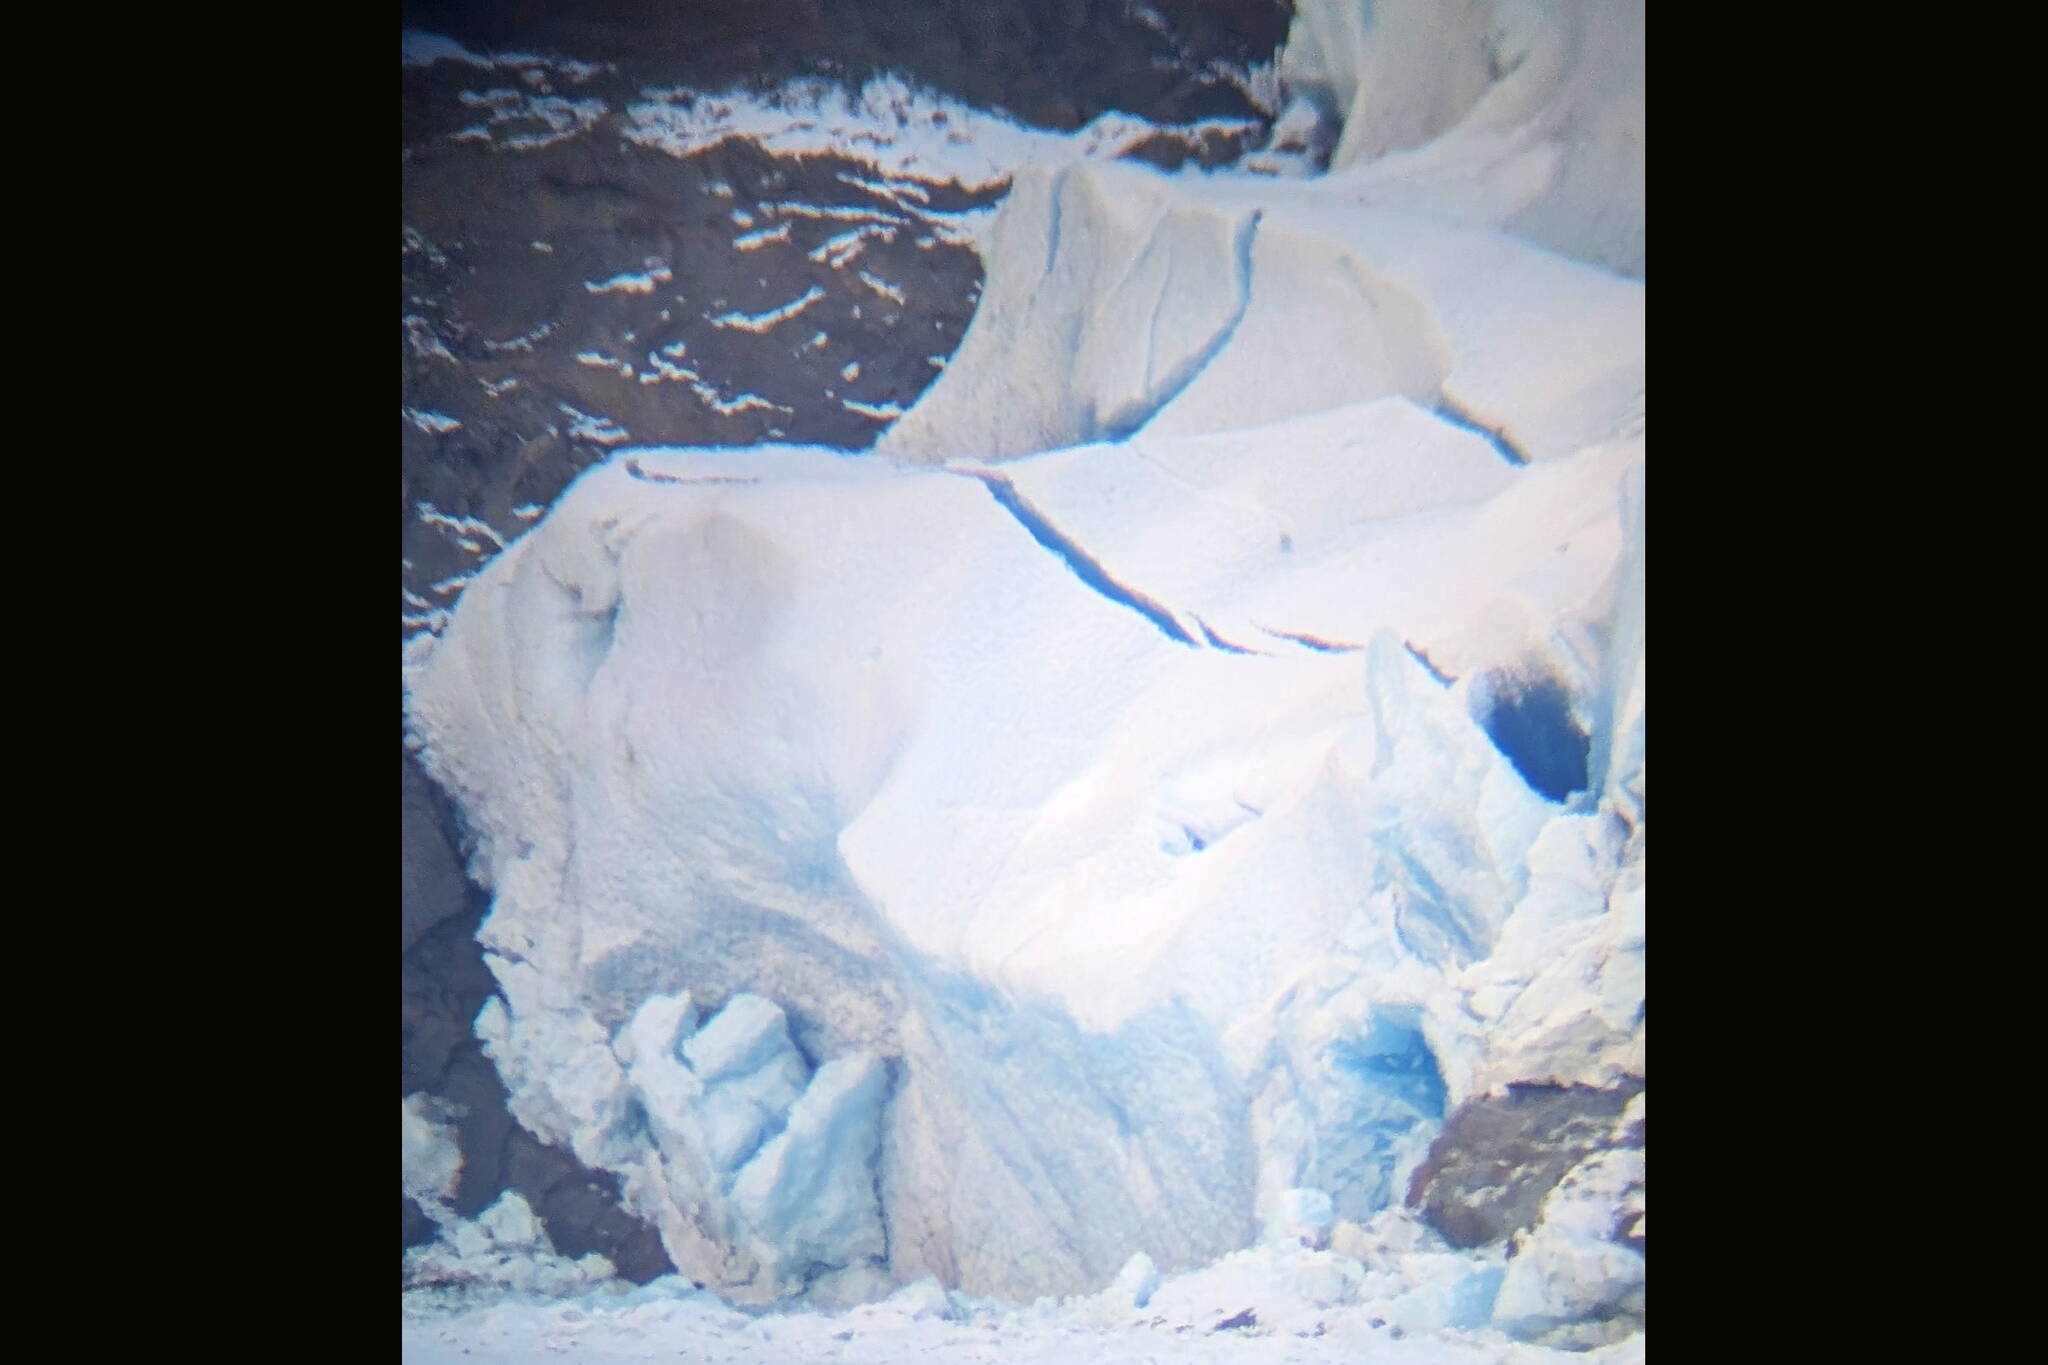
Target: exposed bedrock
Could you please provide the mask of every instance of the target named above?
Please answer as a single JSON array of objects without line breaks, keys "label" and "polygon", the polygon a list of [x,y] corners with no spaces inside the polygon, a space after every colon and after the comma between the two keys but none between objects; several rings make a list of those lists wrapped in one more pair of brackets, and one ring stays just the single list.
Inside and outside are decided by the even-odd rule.
[{"label": "exposed bedrock", "polygon": [[[643,1283],[673,1268],[650,1226],[619,1208],[616,1178],[585,1167],[567,1152],[542,1143],[516,1123],[507,1109],[505,1084],[479,1045],[472,1023],[495,987],[474,934],[489,902],[461,873],[454,814],[408,752],[403,759],[402,1095],[431,1095],[449,1106],[461,1156],[459,1182],[447,1201],[456,1217],[474,1218],[510,1189],[525,1196],[559,1249],[572,1257],[597,1251],[627,1278]],[[432,1242],[437,1228],[414,1198],[405,1199],[405,1247]]]},{"label": "exposed bedrock", "polygon": [[1214,69],[1270,61],[1288,26],[1287,0],[1154,0],[1142,8],[1117,0],[703,0],[683,6],[654,0],[407,0],[403,8],[405,26],[442,32],[479,46],[546,51],[658,73],[661,80],[715,88],[725,83],[806,74],[864,75],[891,69],[985,107],[1002,108],[1041,127],[1074,128],[1110,109],[1167,122],[1257,115],[1239,88]]},{"label": "exposed bedrock", "polygon": [[[983,271],[971,248],[934,237],[912,211],[850,181],[873,176],[864,164],[838,157],[777,158],[738,138],[685,158],[592,134],[523,152],[423,135],[404,170],[402,381],[409,419],[402,423],[402,592],[411,629],[453,606],[472,571],[516,536],[579,474],[619,444],[740,445],[782,439],[864,449],[884,425],[874,415],[914,403],[952,352],[974,309]],[[406,71],[425,110],[444,110],[453,128],[478,116],[455,96],[483,81],[471,67],[445,63]],[[769,328],[722,325],[717,320],[768,314],[795,299],[809,300],[805,313]],[[988,199],[939,185],[929,195],[940,211]],[[772,221],[765,206],[793,203],[812,211]]]},{"label": "exposed bedrock", "polygon": [[1501,1093],[1476,1097],[1452,1112],[1409,1185],[1408,1200],[1455,1247],[1488,1245],[1534,1226],[1541,1203],[1567,1171],[1592,1154],[1614,1144],[1616,1123],[1629,1099],[1643,1091],[1642,1080],[1610,1088],[1532,1084],[1513,1084]]},{"label": "exposed bedrock", "polygon": [[1407,1202],[1455,1247],[1479,1247],[1507,1240],[1509,1259],[1492,1315],[1494,1324],[1519,1338],[1578,1350],[1615,1341],[1646,1324],[1646,1095],[1640,1075],[1609,1087],[1520,1083],[1469,1100],[1452,1114],[1412,1177]]}]

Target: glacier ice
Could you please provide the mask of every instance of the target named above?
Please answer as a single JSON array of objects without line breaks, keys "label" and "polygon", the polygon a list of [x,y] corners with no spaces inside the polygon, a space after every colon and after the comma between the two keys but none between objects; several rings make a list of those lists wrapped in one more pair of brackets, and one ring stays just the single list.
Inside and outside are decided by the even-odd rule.
[{"label": "glacier ice", "polygon": [[[1362,1304],[1417,1333],[1483,1328],[1583,1346],[1640,1306],[1641,1254],[1599,1220],[1640,1219],[1640,1152],[1591,1155],[1550,1195],[1520,1249],[1451,1250],[1402,1224],[1405,1185],[1454,1109],[1515,1083],[1611,1087],[1644,1074],[1644,366],[1640,200],[1615,199],[1615,148],[1640,142],[1640,86],[1601,90],[1593,70],[1627,42],[1569,8],[1534,5],[1365,6],[1303,4],[1291,77],[1345,129],[1328,177],[1180,176],[1096,163],[1023,173],[987,234],[988,293],[960,352],[867,461],[815,449],[621,452],[587,474],[468,590],[447,632],[408,654],[408,717],[425,765],[462,805],[493,906],[479,934],[501,989],[476,1022],[522,1124],[618,1176],[683,1273],[733,1300],[850,1304],[894,1292],[907,1322],[964,1296],[1099,1296],[1090,1312],[1202,1315],[1212,1279],[1270,1285],[1258,1321],[1317,1326],[1313,1304]],[[1576,782],[1535,776],[1509,721],[1533,694],[1582,749]],[[430,1115],[407,1112],[408,1188],[443,1189]],[[526,1232],[512,1209],[461,1233],[472,1259]],[[1403,63],[1457,75],[1420,94]]]},{"label": "glacier ice", "polygon": [[1643,291],[1635,282],[1524,244],[1473,223],[1425,219],[1413,208],[1382,207],[1337,181],[1210,180],[1197,189],[1127,165],[1090,163],[1021,172],[992,229],[983,300],[953,360],[921,401],[878,441],[877,452],[908,463],[1017,456],[1142,433],[1189,434],[1240,429],[1397,395],[1490,434],[1519,461],[1555,459],[1626,427],[1641,398]]},{"label": "glacier ice", "polygon": [[1640,279],[1644,273],[1645,7],[1639,0],[1297,0],[1295,21],[1279,63],[1281,77],[1341,128],[1331,167],[1383,202],[1422,202],[1439,211],[1452,207],[1561,252]]},{"label": "glacier ice", "polygon": [[[1587,873],[1533,880],[1531,853],[1551,826],[1589,821],[1537,795],[1405,641],[1422,634],[1431,655],[1476,654],[1501,632],[1459,633],[1491,585],[1467,562],[1462,584],[1409,617],[1341,589],[1363,553],[1411,561],[1384,576],[1412,584],[1450,536],[1403,536],[1429,509],[1359,541],[1356,527],[1236,564],[1237,575],[1161,574],[1209,619],[1303,622],[1365,646],[1339,654],[1284,644],[1253,656],[1176,642],[1071,574],[966,478],[803,453],[642,453],[641,465],[683,475],[746,465],[758,483],[649,485],[610,465],[592,473],[490,572],[414,682],[412,708],[430,763],[478,826],[496,897],[481,934],[505,991],[478,1024],[524,1122],[599,1166],[664,1172],[636,1186],[681,1268],[724,1287],[780,1285],[750,1237],[827,1268],[877,1254],[874,1229],[852,1216],[799,1235],[760,1184],[712,1185],[824,1079],[796,1057],[895,1059],[875,1174],[893,1274],[1027,1296],[1103,1285],[1136,1249],[1176,1267],[1221,1255],[1252,1235],[1262,1174],[1253,1102],[1299,1111],[1280,1189],[1335,1183],[1369,1206],[1398,1198],[1396,1171],[1488,1059],[1490,1043],[1465,1010],[1460,973],[1505,966],[1495,950],[1531,893],[1579,914],[1557,927],[1606,962],[1630,940],[1588,939],[1622,848],[1608,838]],[[1495,537],[1490,566],[1553,612],[1595,609],[1601,576],[1515,560]],[[1579,498],[1548,500],[1577,523],[1602,494],[1618,519],[1616,463],[1599,448],[1557,468],[1580,475]],[[1504,1010],[1542,1021],[1578,1003],[1536,979],[1498,983]],[[1091,449],[1143,492],[1185,485],[1125,444]],[[655,1006],[671,1038],[639,1013],[681,990],[722,1010],[676,1052],[684,1012]],[[1129,559],[1134,581],[1169,548],[1159,541]],[[1526,481],[1449,516],[1479,519]],[[1313,465],[1323,447],[1263,454]]]},{"label": "glacier ice", "polygon": [[879,1260],[886,1248],[872,1180],[879,1110],[887,1090],[886,1070],[877,1058],[857,1052],[825,1063],[789,1110],[785,1127],[736,1176],[730,1193],[739,1212],[796,1270],[793,1286],[801,1289],[810,1266],[821,1265],[838,1268],[862,1259]]},{"label": "glacier ice", "polygon": [[612,1039],[609,1059],[594,1054],[583,1067],[613,1076],[613,1086],[584,1109],[589,1119],[566,1138],[584,1160],[624,1173],[628,1191],[662,1231],[678,1266],[744,1297],[773,1297],[803,1289],[813,1279],[871,1268],[885,1250],[873,1177],[880,1105],[887,1091],[887,1070],[873,1055],[856,1051],[813,1068],[792,1042],[783,1008],[757,995],[740,993],[701,1023],[690,992],[649,996]]},{"label": "glacier ice", "polygon": [[1598,1152],[1573,1168],[1547,1197],[1540,1223],[1505,1268],[1492,1318],[1513,1336],[1576,1347],[1603,1345],[1628,1335],[1645,1317],[1645,1261],[1642,1254],[1614,1234],[1633,1222],[1636,1236],[1641,1237],[1641,1206],[1630,1198],[1645,1182],[1645,1156],[1637,1148]]},{"label": "glacier ice", "polygon": [[523,1197],[509,1189],[473,1220],[461,1218],[442,1203],[427,1206],[440,1229],[432,1242],[406,1251],[404,1273],[407,1284],[452,1293],[459,1304],[507,1292],[554,1297],[575,1295],[614,1281],[615,1269],[606,1258],[593,1252],[572,1260],[557,1253],[536,1215]]},{"label": "glacier ice", "polygon": [[698,1123],[708,1160],[715,1171],[734,1171],[759,1150],[773,1126],[779,1128],[802,1093],[809,1071],[790,1043],[781,1009],[755,995],[739,995],[682,1046],[683,1057],[703,1091]]}]

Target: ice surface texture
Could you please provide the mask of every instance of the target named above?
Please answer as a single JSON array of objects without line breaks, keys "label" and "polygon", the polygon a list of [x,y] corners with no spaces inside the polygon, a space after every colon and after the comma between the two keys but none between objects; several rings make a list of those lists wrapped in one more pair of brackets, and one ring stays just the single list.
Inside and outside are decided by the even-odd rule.
[{"label": "ice surface texture", "polygon": [[[1352,1219],[1383,1205],[1488,1052],[1464,1008],[1461,973],[1507,970],[1496,951],[1523,904],[1572,929],[1603,921],[1621,845],[1604,810],[1566,811],[1531,790],[1449,689],[1402,644],[1478,664],[1543,643],[1485,624],[1504,584],[1522,585],[1517,620],[1599,613],[1619,536],[1619,478],[1633,444],[1527,470],[1477,504],[1359,522],[1297,520],[1246,491],[1231,471],[1328,480],[1329,445],[1270,446],[1255,432],[1199,493],[1241,524],[1277,527],[1260,545],[1168,540],[1146,516],[1082,544],[1177,615],[1260,645],[1257,654],[1185,644],[1076,576],[972,479],[805,453],[641,454],[642,467],[684,478],[750,470],[758,483],[645,482],[614,464],[592,474],[485,578],[416,679],[413,708],[429,761],[471,812],[496,901],[481,933],[506,994],[480,1025],[524,1123],[634,1181],[684,1273],[726,1286],[789,1287],[771,1262],[840,1269],[882,1252],[872,1221],[833,1215],[802,1231],[770,1165],[722,1191],[716,1177],[767,1155],[775,1125],[823,1159],[868,1145],[883,1083],[875,1057],[897,1061],[874,1168],[849,1155],[850,1184],[878,1187],[891,1273],[1025,1296],[1104,1284],[1136,1249],[1171,1267],[1216,1257],[1253,1234],[1260,1190],[1323,1186]],[[1169,440],[1078,451],[1064,470],[1086,486],[1113,469],[1123,499],[1171,510],[1200,466]],[[688,1040],[655,998],[684,990],[725,1010]],[[796,1113],[843,1060],[863,1076],[803,1127]],[[1265,622],[1367,647],[1335,654],[1255,632]],[[1485,1001],[1511,1011],[1529,994],[1517,969]],[[1046,476],[1036,502],[1055,521],[1071,493]]]},{"label": "ice surface texture", "polygon": [[1343,128],[1330,164],[1379,200],[1415,202],[1474,213],[1555,250],[1642,279],[1645,269],[1645,5],[1632,0],[1296,0],[1296,19],[1279,62],[1282,81]]},{"label": "ice surface texture", "polygon": [[[1643,285],[1504,232],[1520,214],[1566,223],[1570,176],[1520,198],[1431,196],[1357,151],[1350,125],[1329,178],[1179,177],[1095,164],[1023,175],[990,234],[985,306],[947,372],[868,461],[807,449],[630,452],[591,472],[477,579],[443,638],[413,647],[408,707],[424,762],[464,806],[494,904],[479,934],[503,990],[477,1024],[523,1124],[621,1176],[684,1274],[736,1298],[863,1295],[927,1276],[970,1294],[1150,1293],[1148,1274],[1212,1262],[1260,1238],[1342,1248],[1394,1203],[1452,1109],[1511,1080],[1608,1087],[1643,1072]],[[1582,1218],[1567,1196],[1515,1285],[1514,1321],[1533,1334],[1627,1298],[1622,1269],[1592,1308],[1562,1302]],[[1539,777],[1488,733],[1508,679],[1541,680],[1549,725],[1584,737],[1575,791]],[[1590,108],[1556,25],[1533,24],[1514,109]],[[1431,1283],[1427,1322],[1474,1326],[1492,1313],[1500,1270],[1459,1259]],[[1490,76],[1445,146],[1521,76]],[[1496,46],[1478,4],[1435,22]],[[1404,20],[1353,37],[1420,42]],[[1603,1166],[1579,1181],[1601,1197],[1618,1176]],[[1541,170],[1533,142],[1499,164]],[[1460,113],[1429,109],[1418,138]]]}]

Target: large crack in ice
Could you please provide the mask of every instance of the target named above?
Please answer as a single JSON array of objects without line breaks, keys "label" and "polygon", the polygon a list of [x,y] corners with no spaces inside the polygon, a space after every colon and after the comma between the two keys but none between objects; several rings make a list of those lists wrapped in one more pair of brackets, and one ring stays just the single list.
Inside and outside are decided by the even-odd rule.
[{"label": "large crack in ice", "polygon": [[1060,530],[1005,477],[989,470],[962,469],[956,472],[980,480],[1004,509],[1025,528],[1038,543],[1059,558],[1083,583],[1109,600],[1140,614],[1169,638],[1192,648],[1201,648],[1199,640],[1185,628],[1171,610],[1140,591],[1118,580],[1084,547]]},{"label": "large crack in ice", "polygon": [[1528,454],[1507,437],[1503,429],[1487,425],[1457,402],[1448,392],[1440,392],[1432,413],[1449,424],[1471,432],[1485,440],[1510,465],[1521,467],[1531,463]]},{"label": "large crack in ice", "polygon": [[1061,242],[1063,190],[1067,181],[1067,175],[1063,173],[1055,184],[1053,192],[1049,197],[1046,255],[1044,268],[1040,278],[1041,286],[1050,278],[1058,258]]},{"label": "large crack in ice", "polygon": [[1252,656],[1263,656],[1263,652],[1233,642],[1217,634],[1197,613],[1194,619],[1204,639],[1211,647],[1234,654]]},{"label": "large crack in ice", "polygon": [[1254,209],[1234,230],[1232,254],[1238,296],[1231,313],[1206,343],[1176,366],[1162,382],[1152,383],[1159,347],[1160,316],[1172,289],[1171,270],[1155,301],[1147,330],[1146,393],[1103,423],[1100,439],[1123,440],[1146,425],[1186,390],[1232,341],[1252,302],[1252,252],[1264,210]]},{"label": "large crack in ice", "polygon": [[1290,641],[1316,652],[1332,654],[1354,653],[1364,649],[1363,645],[1334,640],[1303,632],[1289,631],[1258,625],[1258,629],[1269,635]]}]

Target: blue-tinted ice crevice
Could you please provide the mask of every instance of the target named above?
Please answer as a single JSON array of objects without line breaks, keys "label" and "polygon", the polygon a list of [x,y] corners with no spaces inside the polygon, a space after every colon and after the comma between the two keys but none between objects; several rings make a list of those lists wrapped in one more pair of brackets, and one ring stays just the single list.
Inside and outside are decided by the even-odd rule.
[{"label": "blue-tinted ice crevice", "polygon": [[1352,653],[1361,650],[1365,646],[1321,637],[1305,632],[1287,631],[1261,625],[1257,629],[1276,638],[1286,640],[1318,653],[1337,654]]},{"label": "blue-tinted ice crevice", "polygon": [[[1199,616],[1189,612],[1193,630],[1173,610],[1138,589],[1116,578],[1096,556],[1065,532],[1023,494],[1007,476],[987,469],[961,468],[954,471],[983,482],[997,502],[1021,524],[1039,544],[1057,556],[1086,585],[1104,597],[1143,616],[1172,641],[1194,648],[1207,648],[1242,656],[1264,657],[1266,653],[1221,636]],[[1306,637],[1268,631],[1313,648],[1325,648],[1322,642]]]},{"label": "blue-tinted ice crevice", "polygon": [[[1262,1101],[1269,1133],[1266,1209],[1269,1235],[1307,1219],[1327,1228],[1335,1218],[1362,1223],[1402,1200],[1404,1178],[1441,1128],[1448,1105],[1448,1090],[1437,1054],[1424,1034],[1420,1007],[1385,1001],[1361,1010],[1319,1042],[1306,1037],[1287,1049]],[[1336,1001],[1300,1002],[1310,1011],[1328,1013]]]},{"label": "blue-tinted ice crevice", "polygon": [[1376,1012],[1364,1034],[1332,1042],[1324,1056],[1319,1098],[1325,1123],[1313,1167],[1313,1183],[1331,1193],[1339,1217],[1361,1220],[1399,1200],[1398,1175],[1417,1140],[1439,1129],[1446,1108],[1446,1088],[1435,1055],[1417,1028],[1399,1019],[1396,1011]]},{"label": "blue-tinted ice crevice", "polygon": [[1252,302],[1253,249],[1264,211],[1255,209],[1238,224],[1234,233],[1231,258],[1235,274],[1236,298],[1232,311],[1204,346],[1185,358],[1164,377],[1153,381],[1160,345],[1161,312],[1173,285],[1171,271],[1162,283],[1147,330],[1147,351],[1144,371],[1147,381],[1144,392],[1131,404],[1103,419],[1097,439],[1119,441],[1137,432],[1174,401],[1232,341]]},{"label": "blue-tinted ice crevice", "polygon": [[1243,646],[1217,634],[1199,615],[1195,615],[1194,619],[1204,639],[1211,647],[1231,653],[1242,655],[1262,655],[1262,651]]},{"label": "blue-tinted ice crevice", "polygon": [[1529,456],[1505,434],[1504,429],[1486,424],[1446,393],[1440,392],[1433,414],[1450,424],[1471,432],[1484,440],[1510,465],[1521,467],[1529,464]]},{"label": "blue-tinted ice crevice", "polygon": [[1106,598],[1140,614],[1170,639],[1189,647],[1200,648],[1200,642],[1169,609],[1142,592],[1116,579],[1097,558],[1055,525],[1003,475],[987,470],[963,469],[958,472],[982,481],[996,501],[1030,533],[1035,541],[1058,557],[1083,583]]}]

